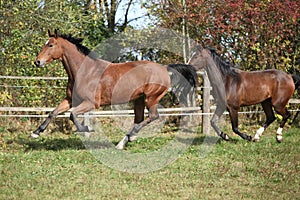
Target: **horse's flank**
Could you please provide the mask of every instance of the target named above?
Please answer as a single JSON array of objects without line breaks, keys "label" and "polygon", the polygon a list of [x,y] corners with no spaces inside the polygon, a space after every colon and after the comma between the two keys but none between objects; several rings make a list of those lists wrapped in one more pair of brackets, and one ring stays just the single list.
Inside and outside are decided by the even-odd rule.
[{"label": "horse's flank", "polygon": [[[115,104],[125,103],[138,98],[142,95],[146,95],[146,96],[154,90],[167,90],[170,86],[170,78],[167,71],[167,68],[155,63],[147,61],[139,61],[135,62],[129,62],[125,65],[123,64],[113,63],[108,66],[103,73],[101,78],[100,85],[102,93],[101,98],[98,102],[102,105],[106,105]],[[145,77],[146,74],[150,74],[150,76]],[[166,73],[161,73],[163,71]]]}]

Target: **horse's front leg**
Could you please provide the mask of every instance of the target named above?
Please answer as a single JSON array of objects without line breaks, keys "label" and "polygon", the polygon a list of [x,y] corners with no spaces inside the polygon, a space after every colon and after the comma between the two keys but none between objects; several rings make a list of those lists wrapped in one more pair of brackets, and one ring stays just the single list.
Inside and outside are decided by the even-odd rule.
[{"label": "horse's front leg", "polygon": [[81,104],[74,108],[75,109],[71,112],[70,119],[75,125],[77,129],[77,132],[88,132],[93,131],[92,129],[87,126],[82,125],[77,118],[77,115],[85,113],[90,111],[94,109],[95,109],[95,104],[87,100],[86,100],[81,103]]},{"label": "horse's front leg", "polygon": [[230,108],[229,109],[229,113],[232,125],[232,128],[233,132],[237,134],[244,139],[249,140],[247,141],[252,141],[252,137],[246,134],[242,133],[238,130],[238,109]]},{"label": "horse's front leg", "polygon": [[217,107],[215,111],[211,120],[211,125],[215,131],[218,135],[219,136],[223,139],[225,140],[229,140],[229,136],[221,131],[216,124],[217,120],[218,119],[219,119],[224,112],[226,108],[227,107],[223,106],[217,105]]},{"label": "horse's front leg", "polygon": [[59,114],[64,112],[70,109],[71,107],[71,100],[67,98],[66,98],[54,109],[56,110],[53,110],[42,124],[30,135],[33,138],[38,138],[41,132],[42,132],[46,129],[49,124],[53,119],[54,118]]}]

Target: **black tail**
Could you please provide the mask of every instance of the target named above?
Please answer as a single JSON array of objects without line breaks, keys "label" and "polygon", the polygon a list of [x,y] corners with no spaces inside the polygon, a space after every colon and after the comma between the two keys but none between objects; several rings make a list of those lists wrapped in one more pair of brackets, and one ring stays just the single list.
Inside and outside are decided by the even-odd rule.
[{"label": "black tail", "polygon": [[293,80],[295,85],[295,91],[300,85],[300,77],[296,75],[292,75]]},{"label": "black tail", "polygon": [[171,64],[169,65],[168,66],[168,71],[172,72],[171,78],[172,88],[173,93],[177,96],[178,100],[183,103],[187,106],[189,101],[190,102],[194,100],[194,96],[198,82],[198,79],[196,71],[194,67],[190,65],[180,64]]}]

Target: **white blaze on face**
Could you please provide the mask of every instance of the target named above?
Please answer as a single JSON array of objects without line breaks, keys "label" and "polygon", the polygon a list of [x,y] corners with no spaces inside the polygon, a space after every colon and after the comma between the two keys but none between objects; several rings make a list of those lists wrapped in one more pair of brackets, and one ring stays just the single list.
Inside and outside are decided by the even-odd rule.
[{"label": "white blaze on face", "polygon": [[47,40],[45,44],[45,46],[48,45],[50,40]]}]

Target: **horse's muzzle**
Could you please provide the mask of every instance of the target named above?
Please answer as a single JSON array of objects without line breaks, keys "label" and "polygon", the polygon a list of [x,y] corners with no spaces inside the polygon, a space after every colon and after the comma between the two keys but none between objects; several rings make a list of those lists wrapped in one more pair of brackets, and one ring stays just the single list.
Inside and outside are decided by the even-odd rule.
[{"label": "horse's muzzle", "polygon": [[34,61],[35,66],[38,67],[42,67],[43,65],[42,66],[40,59],[39,61],[38,59]]}]

